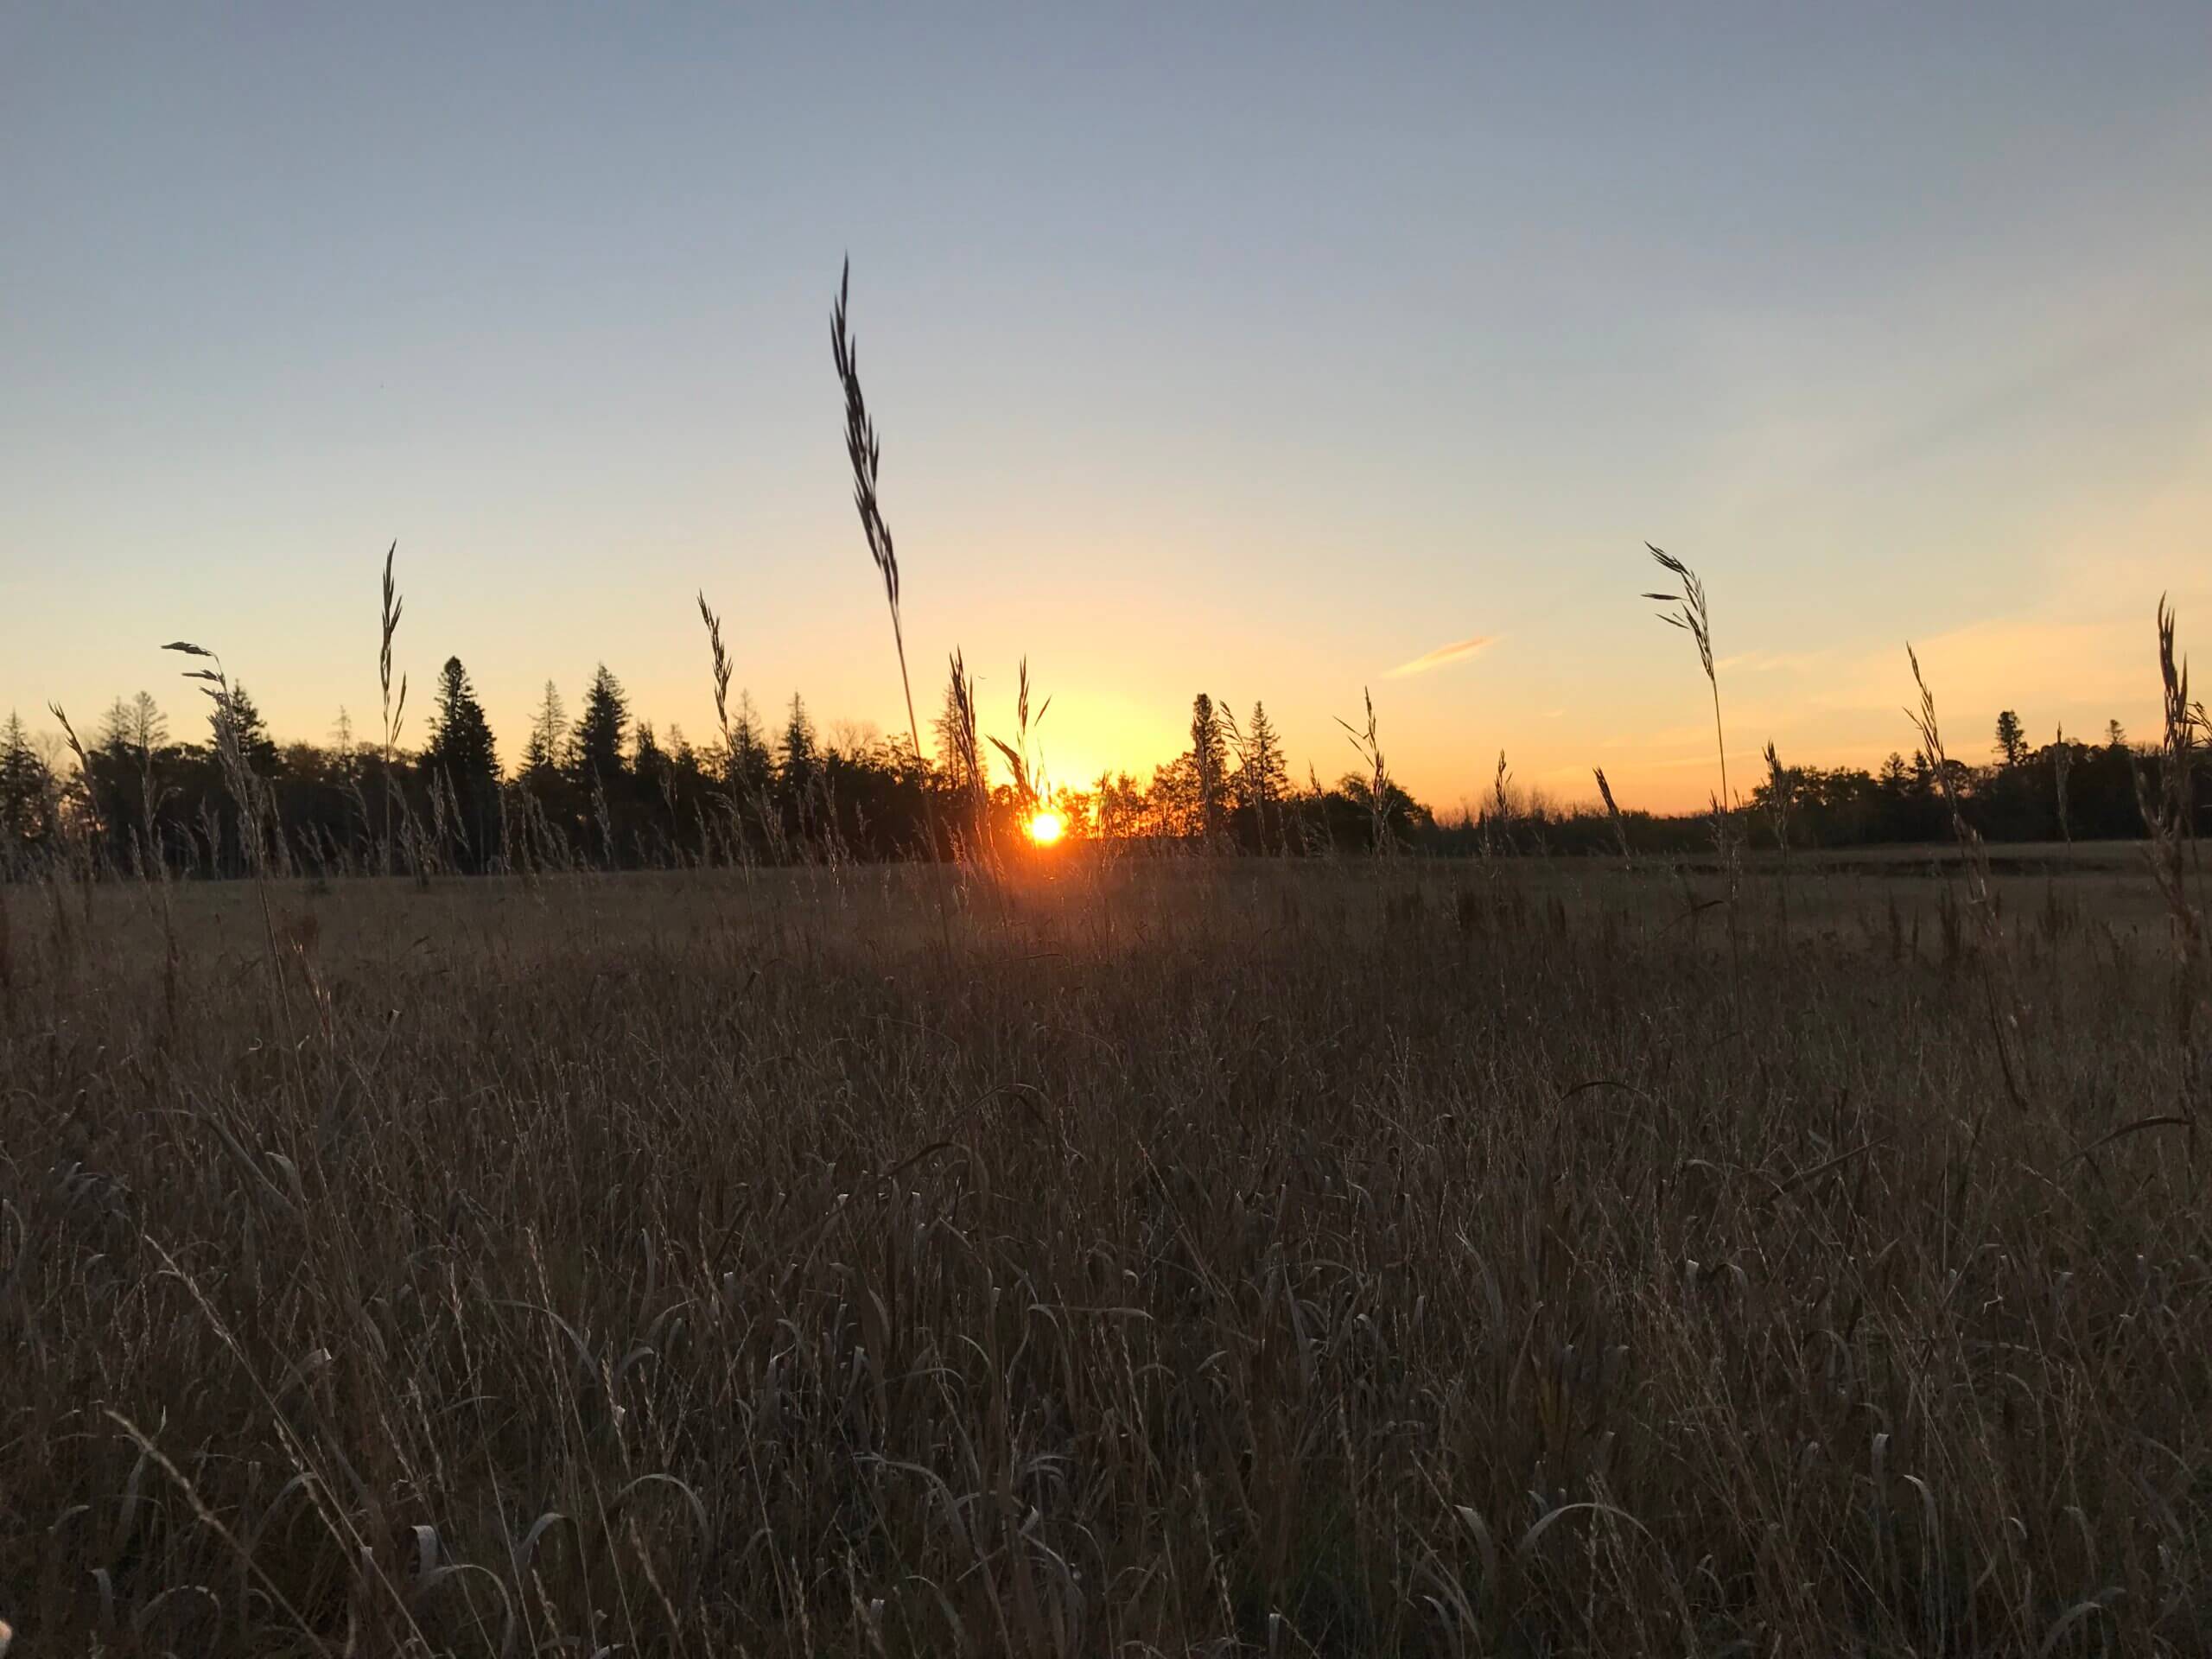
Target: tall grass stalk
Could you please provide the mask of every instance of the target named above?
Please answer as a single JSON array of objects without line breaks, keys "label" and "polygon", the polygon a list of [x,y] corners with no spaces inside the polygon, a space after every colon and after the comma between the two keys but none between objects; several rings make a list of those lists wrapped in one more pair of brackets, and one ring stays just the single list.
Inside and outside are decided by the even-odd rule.
[{"label": "tall grass stalk", "polygon": [[1355,727],[1338,716],[1338,724],[1344,728],[1369,775],[1365,780],[1370,817],[1372,849],[1378,855],[1388,855],[1395,850],[1395,837],[1389,821],[1394,787],[1380,742],[1377,721],[1370,690],[1363,687],[1364,727]]},{"label": "tall grass stalk", "polygon": [[697,609],[708,634],[710,653],[710,673],[722,764],[722,791],[731,862],[736,862],[743,843],[738,793],[738,758],[728,701],[734,668],[724,641],[721,621],[701,590],[696,596]]},{"label": "tall grass stalk", "polygon": [[393,766],[407,693],[407,681],[404,671],[398,680],[397,699],[394,695],[392,648],[404,604],[395,585],[396,538],[389,547],[382,574],[380,634],[378,664],[383,709],[382,790],[384,799],[384,842],[382,857],[384,874],[391,874],[395,869]]},{"label": "tall grass stalk", "polygon": [[1794,780],[1791,773],[1783,766],[1774,742],[1769,739],[1762,753],[1768,772],[1768,817],[1777,849],[1780,890],[1780,925],[1785,937],[1789,931],[1789,898],[1790,822]]},{"label": "tall grass stalk", "polygon": [[1624,867],[1633,866],[1633,856],[1624,817],[1617,804],[1605,773],[1602,767],[1595,767],[1593,774],[1603,805],[1611,824]]},{"label": "tall grass stalk", "polygon": [[1726,747],[1707,594],[1700,577],[1682,562],[1647,542],[1647,550],[1658,565],[1677,579],[1681,592],[1649,592],[1643,597],[1672,605],[1675,608],[1661,613],[1661,620],[1690,633],[1711,692],[1720,779],[1719,804],[1724,812],[1732,810],[1733,800],[1728,780]]},{"label": "tall grass stalk", "polygon": [[2157,648],[2161,682],[2162,734],[2155,786],[2139,760],[2133,770],[2136,791],[2147,835],[2144,853],[2168,912],[2169,929],[2177,964],[2176,1025],[2184,1048],[2189,1046],[2204,945],[2202,918],[2189,891],[2187,851],[2194,830],[2196,751],[2204,721],[2202,708],[2190,701],[2188,663],[2177,653],[2177,613],[2163,595],[2157,611]]},{"label": "tall grass stalk", "polygon": [[866,404],[857,370],[856,343],[849,327],[849,260],[845,262],[831,317],[833,358],[844,395],[847,450],[854,482],[854,499],[870,556],[882,578],[893,626],[914,755],[918,762],[923,753],[905,653],[899,601],[900,576],[892,535],[881,512],[878,493],[880,442]]},{"label": "tall grass stalk", "polygon": [[1980,944],[1981,969],[1993,1033],[2006,1084],[2016,1106],[2028,1105],[2020,1004],[2012,977],[1986,850],[1980,833],[1967,817],[1952,763],[1941,734],[1935,700],[1912,645],[1907,644],[1908,658],[1918,696],[1917,706],[1907,709],[1936,781],[1964,861],[1968,887],[1968,912]]}]

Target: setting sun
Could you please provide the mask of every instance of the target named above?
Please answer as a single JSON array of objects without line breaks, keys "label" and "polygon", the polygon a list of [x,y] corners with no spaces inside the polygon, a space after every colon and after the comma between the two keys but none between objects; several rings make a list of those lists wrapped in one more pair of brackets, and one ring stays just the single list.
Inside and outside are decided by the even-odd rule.
[{"label": "setting sun", "polygon": [[1027,833],[1033,842],[1040,846],[1049,846],[1059,841],[1065,832],[1066,825],[1064,817],[1057,811],[1047,809],[1039,810],[1031,817],[1027,826]]}]

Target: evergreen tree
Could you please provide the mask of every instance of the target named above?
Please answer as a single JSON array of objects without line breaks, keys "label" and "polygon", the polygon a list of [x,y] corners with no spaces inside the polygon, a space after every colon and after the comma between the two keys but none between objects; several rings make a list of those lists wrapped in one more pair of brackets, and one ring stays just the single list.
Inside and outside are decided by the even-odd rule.
[{"label": "evergreen tree", "polygon": [[211,739],[219,752],[223,745],[226,721],[235,740],[238,753],[252,773],[265,778],[275,770],[278,753],[265,721],[243,683],[232,682],[227,692],[213,692],[210,719]]},{"label": "evergreen tree", "polygon": [[12,710],[4,725],[0,725],[0,842],[18,846],[41,842],[51,832],[54,791],[50,769],[32,743],[19,716]]},{"label": "evergreen tree", "polygon": [[799,694],[793,693],[781,744],[780,764],[781,781],[787,791],[802,798],[806,786],[820,766],[819,746],[815,729]]},{"label": "evergreen tree", "polygon": [[597,667],[586,692],[582,709],[571,738],[571,766],[580,781],[588,783],[595,778],[605,783],[625,772],[624,750],[630,715],[627,699],[619,681],[602,663]]},{"label": "evergreen tree", "polygon": [[442,772],[459,791],[467,785],[497,782],[499,772],[495,738],[461,660],[452,656],[444,664],[435,694],[435,706],[422,761],[435,771]]},{"label": "evergreen tree", "polygon": [[1996,721],[1994,749],[2006,767],[2015,767],[2022,764],[2027,753],[2027,743],[2022,722],[2016,711],[2006,709],[2000,712]]},{"label": "evergreen tree", "polygon": [[441,670],[423,766],[430,775],[431,787],[447,791],[461,817],[461,830],[466,840],[465,867],[481,868],[496,849],[492,844],[497,835],[499,771],[495,739],[461,662],[451,656]]},{"label": "evergreen tree", "polygon": [[1273,846],[1281,806],[1290,792],[1287,767],[1278,736],[1261,702],[1255,701],[1244,742],[1240,766],[1234,782],[1238,805],[1250,810],[1262,848]]},{"label": "evergreen tree", "polygon": [[636,722],[632,741],[632,770],[639,781],[658,788],[663,775],[669,765],[668,753],[662,747],[654,727],[650,721],[640,720]]},{"label": "evergreen tree", "polygon": [[1209,696],[1202,692],[1194,697],[1191,748],[1189,752],[1190,771],[1200,833],[1209,836],[1218,834],[1225,823],[1225,786],[1228,772],[1227,744],[1220,719]]},{"label": "evergreen tree", "polygon": [[563,702],[555,681],[546,681],[540,705],[532,715],[532,724],[521,761],[524,778],[543,785],[557,769],[567,725]]},{"label": "evergreen tree", "polygon": [[737,715],[730,731],[730,752],[727,758],[729,782],[741,791],[749,795],[767,787],[773,768],[773,757],[762,734],[759,714],[747,691],[740,690]]}]

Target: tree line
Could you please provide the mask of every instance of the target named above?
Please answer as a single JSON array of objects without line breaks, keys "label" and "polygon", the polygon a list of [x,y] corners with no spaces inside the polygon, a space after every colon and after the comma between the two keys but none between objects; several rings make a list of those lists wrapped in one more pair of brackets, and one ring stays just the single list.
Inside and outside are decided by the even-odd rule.
[{"label": "tree line", "polygon": [[[342,710],[329,742],[276,742],[249,690],[212,671],[205,735],[179,736],[150,693],[116,700],[86,740],[37,741],[14,713],[0,728],[0,858],[16,874],[74,855],[101,873],[226,877],[263,868],[286,874],[467,874],[957,857],[1020,843],[1033,817],[1051,810],[1072,838],[1204,844],[1300,855],[1367,846],[1374,817],[1363,779],[1294,786],[1275,730],[1262,704],[1242,724],[1202,694],[1194,703],[1192,748],[1140,779],[1122,771],[1082,787],[1048,785],[1031,760],[1026,676],[1019,747],[977,734],[970,686],[959,668],[932,728],[935,753],[849,724],[823,734],[797,693],[772,727],[743,694],[717,684],[718,732],[704,744],[636,716],[621,681],[602,664],[588,679],[572,717],[557,684],[548,681],[510,766],[462,662],[448,658],[437,677],[425,739],[413,750],[362,739]],[[1430,812],[1393,785],[1384,806],[1391,834],[1409,847],[1434,828]],[[995,781],[985,743],[1004,756]]]},{"label": "tree line", "polygon": [[[1389,851],[1471,854],[1686,852],[1711,843],[1713,817],[1557,806],[1513,785],[1503,755],[1491,799],[1443,819],[1389,779],[1373,735],[1349,729],[1366,766],[1325,785],[1312,769],[1295,781],[1263,703],[1242,719],[1204,693],[1193,699],[1189,747],[1143,778],[1116,771],[1080,787],[1050,785],[1037,774],[1026,664],[1014,740],[979,737],[972,685],[957,656],[927,755],[867,728],[842,726],[825,736],[796,693],[772,727],[741,690],[733,702],[717,653],[717,732],[703,744],[637,716],[620,680],[603,664],[588,679],[573,718],[556,684],[548,682],[510,766],[461,661],[443,664],[420,747],[360,741],[343,712],[328,743],[276,743],[247,689],[214,676],[204,737],[180,739],[149,693],[115,701],[86,741],[38,742],[14,714],[0,728],[0,858],[18,873],[69,854],[104,874],[235,876],[258,867],[289,874],[461,874],[956,857],[1019,844],[1033,816],[1050,810],[1073,839],[1298,856]],[[2133,747],[2114,721],[2100,744],[2064,738],[2031,747],[2016,713],[1999,715],[1990,765],[1944,764],[1968,822],[1991,842],[2134,837],[2144,833],[2139,790],[2158,754]],[[1892,753],[1878,769],[1770,766],[1732,817],[1751,843],[1832,847],[1945,840],[1953,832],[1937,766],[1918,752]]]}]

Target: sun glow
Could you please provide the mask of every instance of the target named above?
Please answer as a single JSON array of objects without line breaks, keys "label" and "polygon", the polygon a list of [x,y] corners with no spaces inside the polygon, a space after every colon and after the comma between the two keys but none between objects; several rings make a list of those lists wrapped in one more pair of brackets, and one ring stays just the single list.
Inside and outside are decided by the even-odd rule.
[{"label": "sun glow", "polygon": [[1065,832],[1066,823],[1063,816],[1056,810],[1044,809],[1035,813],[1027,823],[1027,832],[1032,842],[1039,846],[1049,846],[1059,841]]}]

